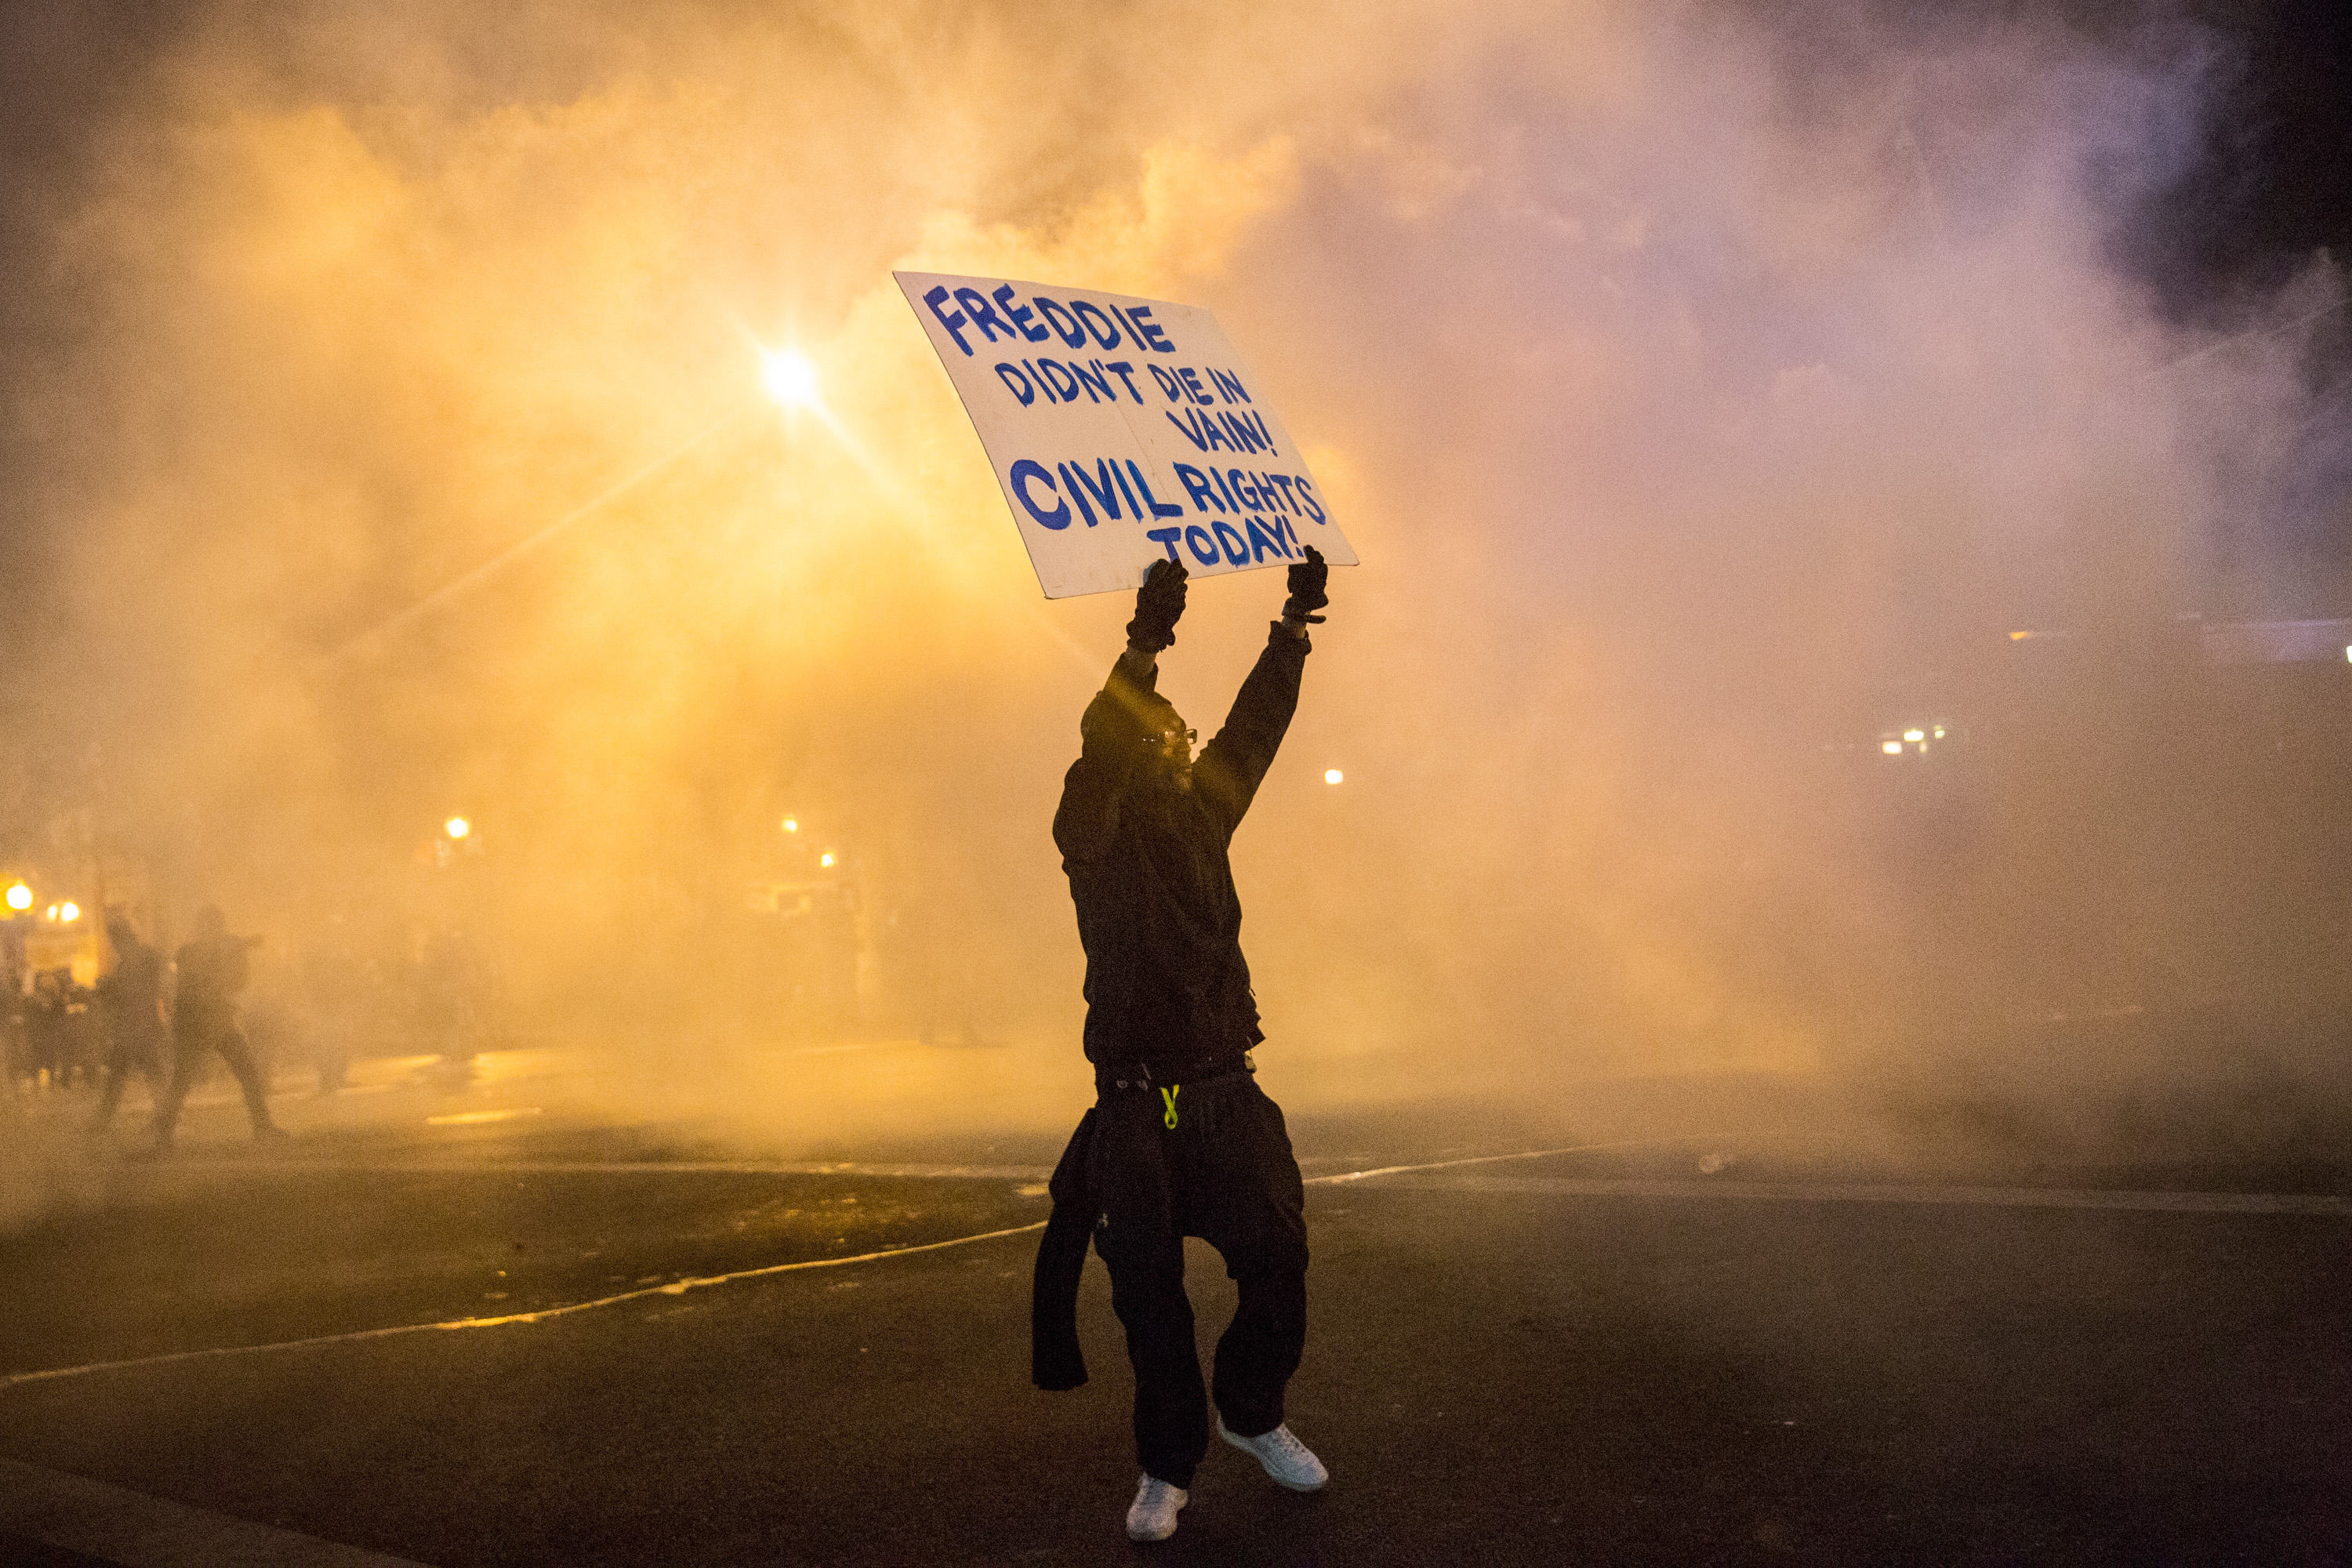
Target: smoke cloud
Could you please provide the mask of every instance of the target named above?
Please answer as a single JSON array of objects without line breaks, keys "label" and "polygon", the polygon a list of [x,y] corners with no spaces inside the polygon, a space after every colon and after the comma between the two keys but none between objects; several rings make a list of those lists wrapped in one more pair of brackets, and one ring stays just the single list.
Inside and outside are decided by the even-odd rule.
[{"label": "smoke cloud", "polygon": [[[2326,258],[2212,325],[2180,326],[2121,262],[2139,205],[2181,171],[2220,45],[2190,31],[1991,20],[1926,30],[1880,8],[1619,5],[922,5],[208,7],[134,43],[96,105],[48,104],[68,131],[15,143],[29,171],[9,411],[26,679],[122,850],[156,868],[156,918],[216,898],[244,928],[463,918],[487,935],[521,1008],[677,1059],[764,984],[722,932],[795,817],[852,860],[885,964],[902,963],[940,1029],[1048,1040],[1076,1067],[1078,950],[1046,826],[1082,708],[1120,644],[1118,596],[1043,605],[979,448],[887,274],[894,265],[1076,283],[1212,307],[1281,404],[1367,563],[1336,582],[1297,725],[1235,851],[1273,1065],[1334,1093],[1485,1086],[1521,1093],[1626,1073],[1808,1070],[1918,1053],[2056,1012],[2221,1003],[2279,917],[2263,881],[2207,877],[2228,846],[2115,843],[2133,747],[2175,700],[2127,658],[2097,668],[2073,700],[2116,731],[2078,759],[1909,787],[1874,769],[1882,731],[1930,721],[1980,743],[2021,630],[2140,646],[2192,611],[2257,617],[2310,587],[2274,544],[2341,523],[2345,421],[2326,374],[2344,281]],[[1192,723],[1213,728],[1281,598],[1268,574],[1202,585],[1162,680]],[[790,343],[817,365],[827,413],[786,416],[761,398],[758,351]],[[484,847],[460,904],[414,863],[454,812]],[[2341,953],[2323,945],[2279,969],[2308,992]]]}]

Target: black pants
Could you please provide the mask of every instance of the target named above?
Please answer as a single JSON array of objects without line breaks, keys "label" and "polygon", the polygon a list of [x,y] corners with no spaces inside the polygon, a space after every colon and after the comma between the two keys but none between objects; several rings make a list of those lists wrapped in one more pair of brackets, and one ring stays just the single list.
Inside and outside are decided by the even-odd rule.
[{"label": "black pants", "polygon": [[160,1107],[167,1090],[163,1064],[163,1036],[160,1028],[126,1031],[111,1036],[105,1068],[105,1080],[95,1123],[101,1127],[109,1124],[121,1101],[130,1076],[134,1069],[147,1076],[151,1094]]},{"label": "black pants", "polygon": [[1302,1182],[1279,1108],[1244,1073],[1175,1089],[1173,1128],[1162,1089],[1111,1093],[1099,1101],[1088,1175],[1101,1209],[1094,1241],[1110,1273],[1114,1309],[1123,1326],[1136,1381],[1134,1425],[1139,1467],[1149,1475],[1188,1489],[1208,1441],[1207,1405],[1195,1342],[1193,1313],[1183,1284],[1185,1235],[1202,1237],[1219,1251],[1238,1288],[1239,1309],[1215,1347],[1213,1398],[1227,1427],[1242,1436],[1257,1436],[1283,1423],[1285,1387],[1299,1363],[1304,1343],[1306,1247]]},{"label": "black pants", "polygon": [[184,1015],[173,1020],[173,1068],[170,1085],[158,1110],[156,1133],[159,1143],[170,1143],[184,1099],[199,1074],[205,1051],[216,1051],[227,1064],[238,1083],[256,1133],[272,1126],[259,1072],[242,1032],[236,1027],[233,1016],[216,1016],[207,1015],[194,1016]]}]

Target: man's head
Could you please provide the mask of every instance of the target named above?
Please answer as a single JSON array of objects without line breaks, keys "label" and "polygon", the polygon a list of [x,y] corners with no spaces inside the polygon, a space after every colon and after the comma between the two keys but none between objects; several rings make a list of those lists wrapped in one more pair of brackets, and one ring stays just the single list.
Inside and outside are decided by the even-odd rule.
[{"label": "man's head", "polygon": [[126,951],[135,949],[142,944],[135,930],[124,915],[110,912],[106,919],[106,927],[110,940],[116,949]]},{"label": "man's head", "polygon": [[1161,698],[1147,705],[1139,715],[1142,731],[1139,742],[1146,752],[1141,770],[1149,782],[1181,792],[1191,788],[1194,744],[1197,741],[1197,732],[1186,725],[1174,706]]}]

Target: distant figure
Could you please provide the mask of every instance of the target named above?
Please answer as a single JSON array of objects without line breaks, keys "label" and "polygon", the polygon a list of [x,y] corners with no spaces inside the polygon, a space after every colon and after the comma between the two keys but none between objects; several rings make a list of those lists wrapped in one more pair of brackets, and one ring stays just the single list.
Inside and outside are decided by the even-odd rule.
[{"label": "distant figure", "polygon": [[1053,1215],[1038,1253],[1033,1304],[1033,1377],[1043,1388],[1073,1388],[1087,1379],[1074,1326],[1076,1286],[1089,1237],[1107,1265],[1135,1377],[1134,1430],[1142,1476],[1125,1523],[1131,1539],[1156,1542],[1172,1534],[1208,1439],[1208,1413],[1183,1277],[1183,1237],[1199,1235],[1217,1248],[1238,1286],[1239,1310],[1215,1349],[1213,1394],[1219,1436],[1252,1455],[1276,1481],[1298,1491],[1321,1488],[1326,1468],[1284,1424],[1284,1392],[1304,1350],[1307,1251],[1302,1182],[1279,1108],[1257,1088],[1248,1050],[1264,1038],[1238,935],[1242,915],[1227,857],[1232,837],[1274,759],[1297,705],[1314,612],[1327,604],[1325,562],[1313,549],[1289,573],[1289,599],[1220,731],[1193,761],[1192,730],[1156,688],[1158,651],[1171,645],[1187,591],[1181,563],[1155,561],[1144,578],[1125,650],[1082,719],[1082,756],[1068,772],[1055,825],[1087,957],[1085,1047],[1098,1090],[1052,1177]]},{"label": "distant figure", "polygon": [[37,1087],[64,1089],[71,1058],[69,1007],[70,972],[65,968],[37,971],[24,1013],[32,1077]]},{"label": "distant figure", "polygon": [[418,977],[420,1015],[418,1020],[425,1040],[438,1047],[438,1070],[446,1078],[460,1079],[471,1077],[479,1050],[479,1036],[486,974],[478,949],[464,930],[449,926],[429,936],[423,951]]},{"label": "distant figure", "polygon": [[339,914],[303,949],[300,975],[312,1054],[318,1075],[318,1092],[322,1096],[334,1094],[345,1086],[351,1059],[354,1054],[361,1001],[366,980],[365,969],[354,951],[343,917]]},{"label": "distant figure", "polygon": [[236,1000],[249,975],[248,940],[230,934],[220,909],[207,904],[195,916],[193,939],[179,949],[175,958],[178,981],[172,1022],[174,1056],[172,1080],[158,1113],[155,1144],[159,1152],[170,1151],[183,1101],[201,1069],[205,1051],[218,1052],[238,1081],[257,1139],[285,1137],[270,1119],[260,1073],[236,1020]]},{"label": "distant figure", "polygon": [[106,928],[117,959],[111,971],[100,980],[96,992],[106,1039],[105,1082],[93,1130],[102,1131],[110,1125],[133,1069],[148,1078],[151,1094],[160,1108],[166,1091],[165,1036],[162,1007],[164,960],[161,951],[144,942],[126,919],[110,915]]}]

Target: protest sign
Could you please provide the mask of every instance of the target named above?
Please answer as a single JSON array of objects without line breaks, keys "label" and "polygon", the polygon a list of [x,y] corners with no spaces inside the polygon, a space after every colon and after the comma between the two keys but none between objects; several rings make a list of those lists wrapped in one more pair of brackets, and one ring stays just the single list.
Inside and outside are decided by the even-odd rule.
[{"label": "protest sign", "polygon": [[1294,440],[1212,315],[1195,307],[1091,290],[968,276],[894,272],[973,422],[1047,598],[1135,588],[1152,560],[1180,559],[1196,577],[1292,563],[1311,544],[1335,565],[1358,563]]}]

